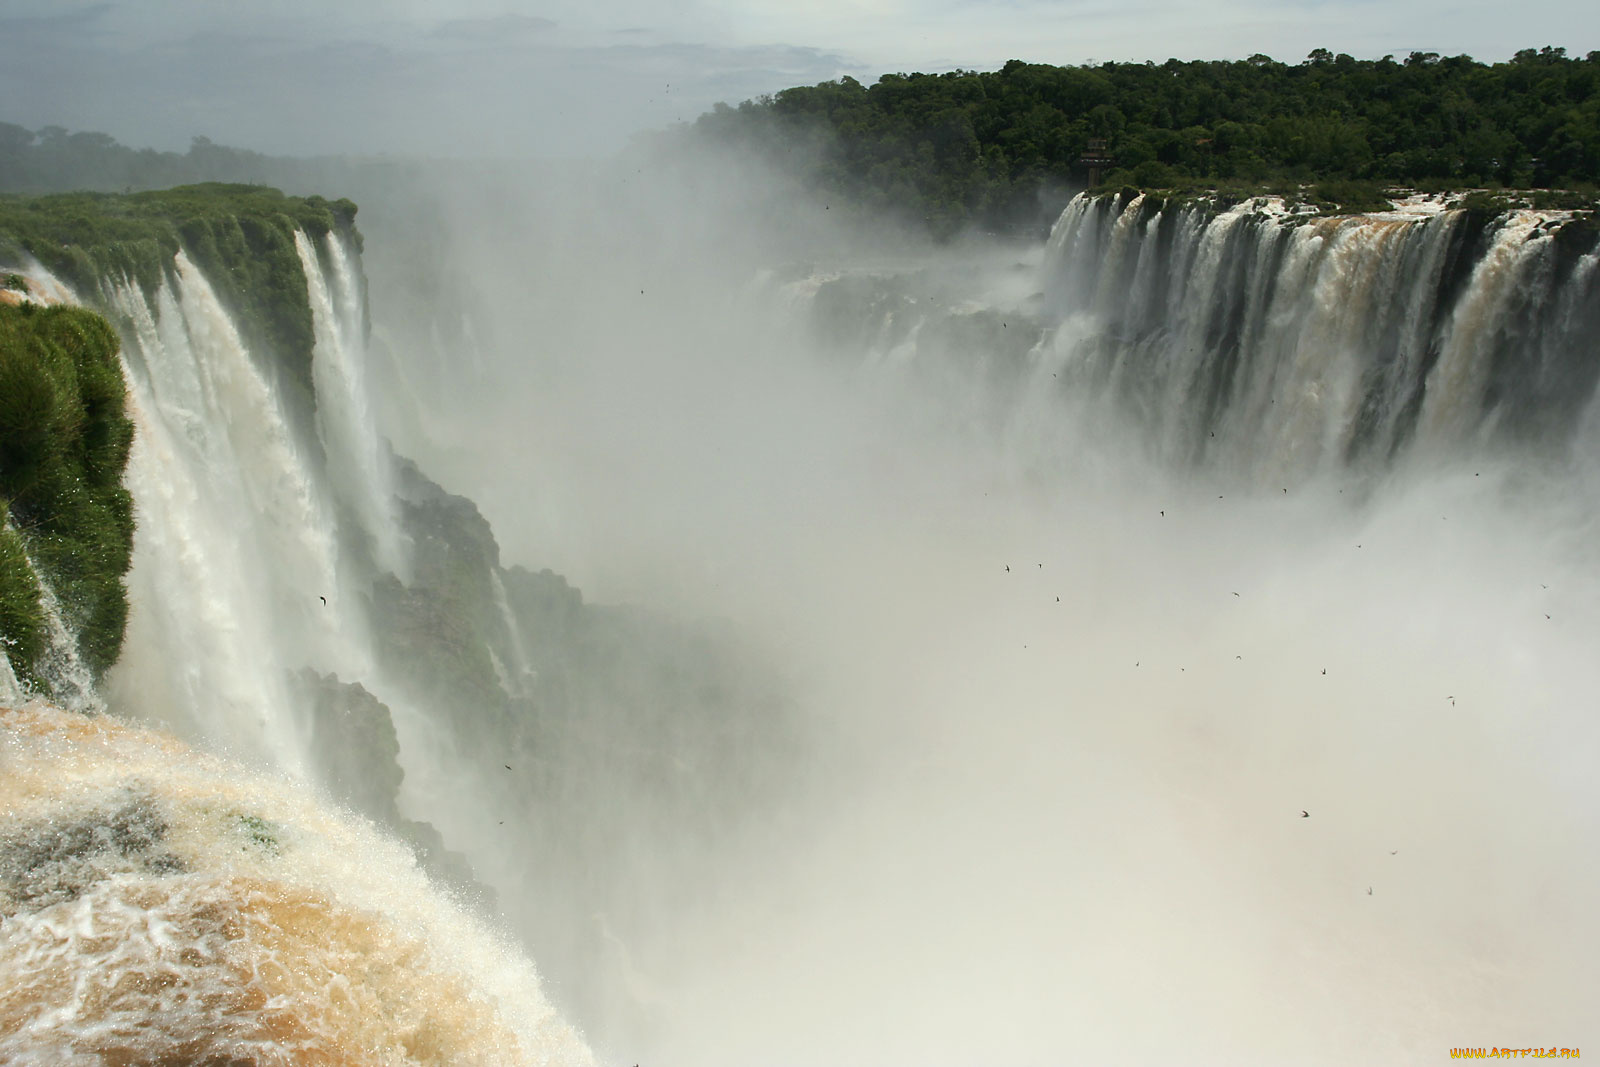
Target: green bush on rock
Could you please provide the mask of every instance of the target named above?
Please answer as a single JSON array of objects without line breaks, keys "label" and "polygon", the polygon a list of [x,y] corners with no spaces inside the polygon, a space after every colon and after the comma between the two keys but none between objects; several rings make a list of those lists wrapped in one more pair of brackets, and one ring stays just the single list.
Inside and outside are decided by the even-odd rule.
[{"label": "green bush on rock", "polygon": [[122,580],[131,559],[133,530],[132,499],[122,485],[134,427],[125,414],[125,391],[115,334],[103,318],[79,308],[0,304],[0,504],[8,521],[0,535],[0,638],[19,678],[32,680],[45,637],[34,565],[53,588],[79,637],[80,653],[92,671],[101,672],[117,658],[126,622],[127,602]]}]

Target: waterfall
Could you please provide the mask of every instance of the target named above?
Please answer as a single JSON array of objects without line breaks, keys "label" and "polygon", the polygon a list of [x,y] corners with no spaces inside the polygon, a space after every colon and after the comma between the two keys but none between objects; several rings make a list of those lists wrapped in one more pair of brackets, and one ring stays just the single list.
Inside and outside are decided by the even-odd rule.
[{"label": "waterfall", "polygon": [[[990,307],[1037,340],[1021,376],[1006,367],[1018,358],[993,343],[971,343],[972,306],[950,297],[930,300],[922,273],[827,271],[781,288],[810,335],[875,367],[891,362],[945,376],[954,349],[965,388],[1014,378],[1072,407],[1057,407],[1057,420],[1118,418],[1141,448],[1167,467],[1206,466],[1250,482],[1273,486],[1330,473],[1382,469],[1409,455],[1438,456],[1497,444],[1559,450],[1577,433],[1600,380],[1592,339],[1600,329],[1600,297],[1594,236],[1561,211],[1516,210],[1490,217],[1419,197],[1371,215],[1325,217],[1259,197],[1221,208],[1205,200],[1173,205],[1142,194],[1119,198],[1078,196],[1062,211],[1044,247],[1035,299]],[[1049,411],[1038,396],[1011,398],[1013,417],[1036,421]]]},{"label": "waterfall", "polygon": [[[106,703],[97,690],[92,672],[82,661],[74,629],[65,617],[57,595],[49,582],[41,578],[39,582],[40,604],[47,630],[48,644],[37,668],[51,698],[70,710],[85,714],[100,714],[106,710]],[[36,575],[43,573],[30,557],[29,562]],[[0,689],[4,688],[5,680],[0,678]],[[15,680],[13,676],[10,680],[14,687]]]},{"label": "waterfall", "polygon": [[404,577],[407,572],[388,461],[373,422],[364,371],[365,357],[363,300],[344,238],[330,233],[323,241],[331,267],[331,279],[326,276],[311,238],[297,230],[294,240],[307,278],[316,338],[312,367],[317,396],[317,424],[335,489],[349,502],[362,530],[373,547],[378,568]]},{"label": "waterfall", "polygon": [[[139,679],[124,687],[133,709],[161,721],[178,721],[294,773],[304,768],[304,727],[288,695],[284,665],[302,663],[337,672],[358,660],[346,622],[330,514],[276,398],[209,283],[182,252],[151,301],[129,283],[113,286],[112,304],[125,323],[125,358],[137,431],[127,481],[136,501],[135,561],[129,576],[131,615],[125,660],[164,677]],[[178,647],[196,651],[180,658],[164,653]]]},{"label": "waterfall", "polygon": [[299,730],[275,651],[269,574],[250,555],[256,524],[239,527],[234,521],[248,506],[239,466],[232,464],[223,413],[204,384],[200,358],[170,283],[163,283],[152,305],[129,283],[113,287],[113,305],[123,320],[130,409],[136,430],[126,481],[135,501],[137,524],[129,584],[131,614],[123,654],[111,681],[134,713],[174,725],[193,736],[208,736],[229,749],[298,769],[302,759]]},{"label": "waterfall", "polygon": [[[526,695],[537,674],[529,661],[521,626],[509,603],[504,583],[499,570],[490,572],[494,603],[506,636],[514,675],[505,678],[503,683],[509,692],[515,695]],[[497,655],[495,664],[500,667]]]},{"label": "waterfall", "polygon": [[1417,201],[1389,214],[1324,218],[1289,211],[1279,202],[1255,198],[1218,212],[1204,204],[1152,206],[1143,195],[1121,200],[1079,196],[1065,209],[1052,234],[1042,275],[1053,326],[1051,358],[1071,387],[1103,396],[1127,410],[1146,431],[1153,450],[1171,462],[1222,461],[1275,478],[1296,478],[1413,449],[1437,452],[1491,437],[1556,445],[1572,429],[1571,412],[1551,411],[1553,379],[1592,395],[1596,376],[1589,339],[1596,324],[1592,254],[1580,258],[1558,236],[1566,217],[1561,212],[1514,211],[1489,221]]},{"label": "waterfall", "polygon": [[[95,297],[121,334],[127,415],[136,427],[124,482],[134,499],[136,525],[123,653],[105,681],[112,710],[202,741],[225,759],[189,751],[171,735],[132,728],[109,716],[83,721],[31,698],[6,662],[0,677],[0,925],[0,1059],[31,1062],[97,1055],[119,1061],[174,1058],[272,1064],[361,1053],[392,1063],[590,1064],[588,1049],[543,998],[533,966],[425,878],[418,863],[442,863],[438,833],[394,814],[397,801],[424,820],[447,808],[461,784],[439,774],[452,731],[378,669],[367,618],[374,578],[408,580],[409,563],[388,457],[371,417],[364,374],[364,295],[352,248],[337,234],[319,241],[295,234],[314,334],[315,441],[304,440],[269,369],[282,354],[261,352],[204,272],[180,250],[151,284],[120,275],[100,278]],[[326,805],[338,777],[394,758],[359,747],[377,732],[340,735],[343,707],[311,708],[303,668],[326,677],[326,693],[356,682],[389,704],[407,755],[425,767],[404,781],[393,764],[386,822],[418,851]],[[43,581],[39,605],[48,640],[34,667],[46,695],[75,713],[107,709],[78,652],[69,615]],[[497,582],[494,599],[521,687],[533,678],[513,612]]]},{"label": "waterfall", "polygon": [[[121,332],[129,413],[137,428],[125,480],[136,504],[134,562],[127,579],[131,610],[122,656],[107,681],[123,710],[297,775],[308,771],[309,724],[288,676],[300,668],[363,683],[397,707],[410,701],[376,673],[365,605],[373,572],[407,576],[409,570],[389,461],[372,419],[363,370],[365,299],[352,247],[337,233],[319,241],[297,231],[294,247],[304,270],[315,339],[312,361],[319,454],[295,436],[289,415],[237,321],[187,254],[179,250],[156,285],[144,287],[123,276],[100,279],[98,298]],[[86,673],[66,655],[72,643],[58,612],[51,610],[50,681],[59,699],[87,707],[96,699]],[[40,268],[29,268],[52,299],[76,302],[74,295]],[[364,545],[357,557],[347,557],[349,545]]]}]

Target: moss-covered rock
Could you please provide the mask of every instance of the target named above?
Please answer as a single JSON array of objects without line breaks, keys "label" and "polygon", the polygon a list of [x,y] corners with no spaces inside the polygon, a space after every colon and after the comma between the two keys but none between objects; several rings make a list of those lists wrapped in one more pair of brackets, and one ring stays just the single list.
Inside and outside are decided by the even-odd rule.
[{"label": "moss-covered rock", "polygon": [[102,672],[117,658],[126,622],[127,602],[123,579],[131,560],[134,523],[131,498],[122,485],[134,428],[127,416],[117,337],[105,320],[89,311],[68,307],[0,304],[0,502],[8,520],[0,536],[0,634],[18,677],[36,682],[35,663],[45,644],[35,565],[55,591],[78,638],[80,655],[92,672]]}]

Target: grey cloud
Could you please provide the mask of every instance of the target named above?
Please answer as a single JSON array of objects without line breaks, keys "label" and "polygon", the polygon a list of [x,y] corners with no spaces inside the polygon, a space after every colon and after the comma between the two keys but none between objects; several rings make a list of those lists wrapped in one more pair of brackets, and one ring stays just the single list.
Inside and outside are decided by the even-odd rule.
[{"label": "grey cloud", "polygon": [[543,36],[558,26],[555,21],[547,18],[514,14],[504,14],[496,17],[469,19],[454,19],[437,26],[432,32],[433,37],[460,42],[505,44]]},{"label": "grey cloud", "polygon": [[60,11],[47,15],[32,14],[12,15],[0,15],[0,38],[11,44],[33,43],[80,40],[85,36],[103,37],[103,32],[99,25],[112,8],[110,3],[98,3],[66,11]]}]

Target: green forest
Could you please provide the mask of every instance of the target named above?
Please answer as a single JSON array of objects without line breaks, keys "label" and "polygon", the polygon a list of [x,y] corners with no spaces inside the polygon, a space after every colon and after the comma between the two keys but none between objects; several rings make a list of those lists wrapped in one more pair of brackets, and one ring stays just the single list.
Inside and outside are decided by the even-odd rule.
[{"label": "green forest", "polygon": [[1204,187],[1307,188],[1312,197],[1359,209],[1397,185],[1431,191],[1477,188],[1573,189],[1592,200],[1600,170],[1600,51],[1572,59],[1561,47],[1521,50],[1508,62],[1489,64],[1431,53],[1363,60],[1319,49],[1293,65],[1259,54],[1243,60],[1055,66],[1011,61],[999,71],[885,75],[869,87],[849,77],[715,109],[699,118],[689,135],[766,153],[818,190],[878,210],[919,218],[945,234],[969,222],[996,229],[1032,223],[1039,215],[1042,195],[1088,185],[1088,167],[1081,162],[1094,146],[1111,158],[1100,177],[1105,185],[1178,190]]}]

